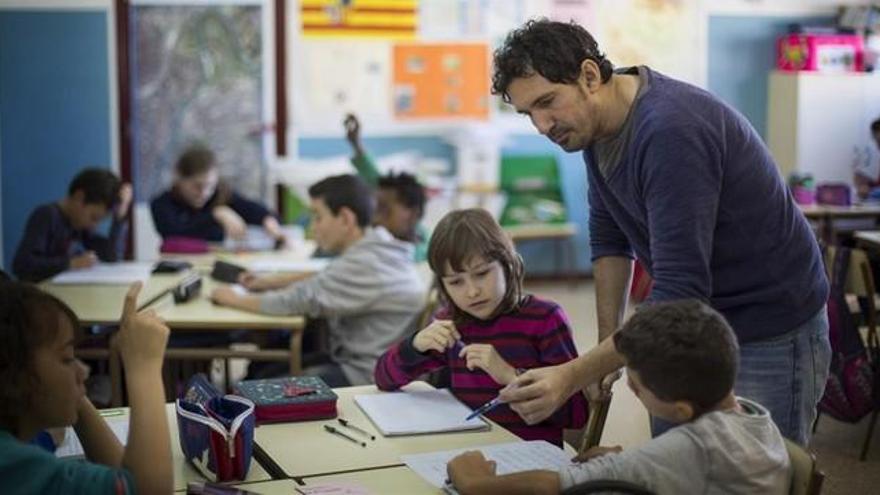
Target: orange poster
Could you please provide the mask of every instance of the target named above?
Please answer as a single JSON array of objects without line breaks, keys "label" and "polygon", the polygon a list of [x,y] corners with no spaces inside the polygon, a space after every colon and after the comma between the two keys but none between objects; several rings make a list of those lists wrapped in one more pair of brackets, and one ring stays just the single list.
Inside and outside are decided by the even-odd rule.
[{"label": "orange poster", "polygon": [[300,4],[300,13],[303,36],[309,38],[347,38],[358,37],[392,39],[413,39],[416,33],[418,12],[417,0],[302,0]]},{"label": "orange poster", "polygon": [[394,47],[393,93],[395,116],[399,118],[437,118],[460,117],[488,119],[489,82],[488,49],[485,44],[474,43],[470,44],[399,44]]}]

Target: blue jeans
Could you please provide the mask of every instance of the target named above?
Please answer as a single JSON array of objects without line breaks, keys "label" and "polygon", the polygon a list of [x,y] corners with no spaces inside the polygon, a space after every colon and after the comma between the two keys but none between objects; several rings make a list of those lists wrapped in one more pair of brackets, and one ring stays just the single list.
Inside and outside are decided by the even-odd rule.
[{"label": "blue jeans", "polygon": [[[736,395],[756,401],[767,409],[783,436],[801,445],[806,445],[809,441],[812,425],[816,417],[816,407],[823,394],[829,371],[831,356],[826,309],[824,305],[821,310],[800,326],[782,335],[769,339],[741,345],[739,369],[735,385]],[[651,421],[652,435],[656,436],[675,425],[653,417]]]}]

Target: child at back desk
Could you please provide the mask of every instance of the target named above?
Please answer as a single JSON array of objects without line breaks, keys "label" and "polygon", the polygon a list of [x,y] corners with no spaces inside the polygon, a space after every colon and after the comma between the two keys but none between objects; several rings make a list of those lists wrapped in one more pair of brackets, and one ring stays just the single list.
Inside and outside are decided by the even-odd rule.
[{"label": "child at back desk", "polygon": [[[522,293],[523,265],[510,240],[489,213],[479,208],[449,212],[438,224],[432,236],[428,251],[429,266],[439,279],[441,293],[447,305],[429,326],[398,343],[381,357],[374,371],[375,382],[381,390],[395,390],[425,373],[445,367],[451,370],[451,392],[473,410],[494,398],[500,390],[525,369],[563,363],[577,356],[567,317],[558,304]],[[552,418],[530,427],[506,405],[501,405],[487,413],[487,417],[526,440],[546,440],[557,445],[562,445],[562,429],[583,427],[588,407],[582,394],[576,394]]]},{"label": "child at back desk", "polygon": [[[12,282],[0,282],[0,494],[96,494],[117,495],[133,493],[154,494],[172,493],[173,481],[170,441],[161,375],[162,361],[169,330],[152,312],[136,313],[136,302],[141,284],[136,284],[127,292],[117,341],[124,367],[131,408],[128,443],[123,448],[111,430],[85,395],[84,367],[74,356],[75,332],[81,327],[76,317],[64,303],[30,285]],[[88,462],[59,459],[42,448],[27,443],[42,429],[73,426],[83,446]]]},{"label": "child at back desk", "polygon": [[[70,268],[87,268],[100,261],[112,262],[123,258],[128,224],[127,219],[132,197],[131,185],[122,183],[109,169],[88,168],[81,171],[70,183],[67,196],[59,201],[38,206],[30,215],[13,259],[13,271],[20,280],[35,282],[51,277]],[[109,234],[106,238],[95,232],[98,224],[112,212],[113,218]]]}]

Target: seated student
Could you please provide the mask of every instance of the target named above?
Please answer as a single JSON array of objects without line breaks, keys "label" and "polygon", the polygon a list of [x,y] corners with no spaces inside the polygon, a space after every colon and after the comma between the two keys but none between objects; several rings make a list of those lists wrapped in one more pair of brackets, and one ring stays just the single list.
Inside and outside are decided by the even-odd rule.
[{"label": "seated student", "polygon": [[[13,259],[13,272],[20,280],[36,282],[53,276],[70,268],[84,268],[92,266],[98,261],[117,261],[124,256],[127,228],[127,219],[132,197],[131,186],[120,181],[113,173],[106,169],[88,168],[76,175],[68,189],[68,195],[60,201],[39,206],[31,213]],[[112,210],[113,219],[109,234],[106,238],[94,232],[97,226]]]},{"label": "seated student", "polygon": [[211,297],[216,303],[255,312],[277,315],[302,315],[326,318],[329,328],[330,362],[312,369],[306,369],[306,374],[319,375],[331,386],[361,385],[371,383],[372,370],[379,356],[391,345],[405,335],[412,332],[424,304],[425,292],[422,281],[412,261],[412,244],[395,239],[383,226],[369,227],[373,206],[371,189],[363,180],[353,175],[341,175],[324,179],[310,187],[313,232],[319,248],[338,255],[319,273],[279,291],[256,295],[239,295],[230,287],[215,289]]},{"label": "seated student", "polygon": [[426,196],[424,188],[413,175],[407,173],[389,174],[385,176],[380,176],[377,168],[371,157],[365,152],[360,137],[360,124],[355,115],[349,113],[344,122],[346,137],[354,152],[351,161],[360,175],[371,185],[377,187],[377,206],[373,224],[383,226],[397,238],[415,244],[415,261],[422,262],[426,260],[429,234],[421,222],[425,210]]},{"label": "seated student", "polygon": [[[131,287],[125,300],[118,340],[131,406],[130,428],[127,444],[124,448],[85,394],[83,365],[74,357],[75,335],[80,326],[75,315],[64,303],[28,284],[3,281],[0,285],[0,436],[0,494],[86,494],[171,493],[173,486],[172,456],[161,375],[163,356],[169,330],[154,314],[135,312],[139,283]],[[73,459],[64,460],[29,442],[43,429],[73,426],[83,446],[87,462]]]},{"label": "seated student", "polygon": [[708,494],[789,494],[790,462],[783,439],[765,407],[734,395],[733,388],[738,366],[738,346],[735,335],[722,316],[709,307],[695,300],[654,304],[641,308],[613,337],[614,344],[625,360],[629,386],[651,414],[680,425],[634,449],[622,452],[620,448],[596,447],[577,460],[586,462],[569,466],[560,471],[534,471],[498,476],[479,452],[467,452],[449,462],[448,467],[450,478],[461,494],[523,493],[527,486],[529,493],[554,494],[584,481],[605,479],[629,481],[659,494],[697,493]]},{"label": "seated student", "polygon": [[248,225],[261,225],[269,236],[282,244],[285,240],[277,219],[263,205],[240,196],[226,183],[220,180],[215,153],[206,148],[197,146],[188,149],[179,158],[175,167],[176,177],[171,189],[154,198],[151,203],[151,211],[155,227],[162,237],[191,237],[213,242],[221,242],[224,238],[241,239],[246,237]]},{"label": "seated student", "polygon": [[[425,373],[446,367],[451,371],[451,392],[465,404],[475,409],[494,398],[500,390],[526,369],[563,363],[577,356],[566,314],[558,304],[522,292],[523,265],[510,240],[489,213],[479,208],[449,212],[438,224],[432,236],[428,253],[429,266],[440,281],[441,292],[447,305],[430,325],[413,335],[405,338],[381,357],[375,369],[375,381],[380,390],[395,390]],[[563,428],[581,428],[586,420],[587,405],[583,395],[577,394],[554,416],[539,424],[530,426],[504,404],[485,415],[525,440],[543,439],[561,446]]]},{"label": "seated student", "polygon": [[[880,163],[875,152],[870,152],[870,150],[866,150],[867,156],[857,158],[854,169],[854,183],[858,199],[862,201],[880,201]],[[871,135],[878,150],[880,150],[880,119],[875,119],[870,126]]]}]

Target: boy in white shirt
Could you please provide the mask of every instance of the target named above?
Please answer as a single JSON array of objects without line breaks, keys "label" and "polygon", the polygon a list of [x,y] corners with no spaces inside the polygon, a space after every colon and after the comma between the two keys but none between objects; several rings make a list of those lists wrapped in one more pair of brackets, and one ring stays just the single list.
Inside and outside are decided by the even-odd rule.
[{"label": "boy in white shirt", "polygon": [[629,386],[651,414],[680,425],[635,449],[623,451],[618,447],[596,447],[576,460],[585,462],[569,466],[559,471],[531,471],[499,476],[495,474],[495,465],[477,452],[467,452],[449,462],[448,471],[450,479],[461,494],[554,494],[588,480],[611,479],[632,482],[656,493],[753,494],[788,494],[790,481],[790,463],[783,439],[766,409],[754,402],[734,396],[733,390],[738,364],[738,347],[735,335],[722,316],[701,302],[690,300],[656,304],[642,308],[613,336],[615,346],[625,359]]}]

